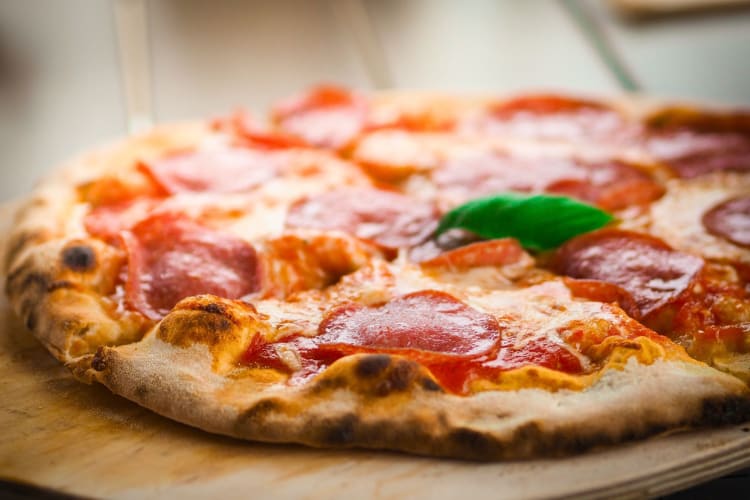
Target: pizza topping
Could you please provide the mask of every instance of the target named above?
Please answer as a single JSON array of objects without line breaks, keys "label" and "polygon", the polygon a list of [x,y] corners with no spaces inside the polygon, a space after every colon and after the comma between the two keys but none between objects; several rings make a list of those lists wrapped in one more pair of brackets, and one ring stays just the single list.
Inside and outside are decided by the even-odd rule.
[{"label": "pizza topping", "polygon": [[286,221],[287,227],[294,227],[345,231],[365,240],[372,241],[385,248],[394,249],[412,246],[422,241],[432,233],[436,225],[439,214],[435,206],[430,203],[422,202],[394,192],[372,189],[342,189],[308,197],[300,200],[290,207]]},{"label": "pizza topping", "polygon": [[449,229],[460,228],[468,230],[485,238],[495,238],[512,237],[517,239],[524,247],[537,250],[551,249],[558,246],[576,235],[602,227],[613,220],[612,216],[595,207],[561,196],[535,195],[529,196],[516,193],[507,193],[473,200],[450,211],[442,219],[436,231],[439,234]]},{"label": "pizza topping", "polygon": [[[421,351],[459,356],[474,356],[488,352],[497,342],[500,336],[500,328],[493,317],[470,307],[447,293],[431,290],[426,290],[398,297],[378,307],[367,307],[357,304],[345,305],[331,311],[319,326],[319,335],[315,340],[321,349],[348,352],[360,347],[375,349],[380,352]],[[420,358],[419,353],[413,353],[415,357]]]},{"label": "pizza topping", "polygon": [[185,192],[207,192],[222,193],[247,192],[279,174],[277,161],[272,153],[245,148],[236,147],[211,149],[178,153],[145,163],[141,164],[142,169],[170,194]]},{"label": "pizza topping", "polygon": [[638,305],[632,295],[625,289],[613,283],[592,279],[578,279],[566,277],[564,281],[566,285],[574,297],[582,298],[595,301],[609,303],[615,303],[627,313],[631,317],[638,319],[641,315]]},{"label": "pizza topping", "polygon": [[302,367],[295,375],[298,383],[344,356],[360,353],[383,353],[400,355],[421,363],[434,370],[439,381],[455,392],[465,392],[465,383],[473,369],[479,369],[482,360],[493,358],[500,342],[501,328],[494,317],[471,307],[447,293],[434,290],[424,290],[394,298],[382,305],[371,307],[358,304],[345,304],[330,311],[319,325],[317,336],[310,338],[297,336],[274,344],[266,344],[260,341],[253,342],[243,357],[243,362],[253,366],[272,368],[290,372],[289,366],[283,364],[279,351],[292,349],[299,353]]},{"label": "pizza topping", "polygon": [[703,113],[683,108],[669,108],[649,118],[647,125],[646,147],[653,156],[671,166],[682,178],[691,178],[717,171],[750,171],[750,113],[744,112],[733,114]]},{"label": "pizza topping", "polygon": [[123,204],[132,201],[136,198],[160,198],[167,195],[164,189],[153,180],[151,176],[140,171],[129,171],[122,178],[117,176],[106,176],[84,184],[79,187],[80,198],[94,207]]},{"label": "pizza topping", "polygon": [[109,205],[103,205],[95,208],[84,217],[84,226],[91,235],[101,238],[111,243],[117,243],[120,233],[130,228],[148,216],[154,208],[160,204],[159,200],[147,198]]},{"label": "pizza topping", "polygon": [[737,245],[750,248],[750,196],[744,196],[730,199],[716,205],[705,213],[702,218],[703,225],[708,232],[716,236],[721,237]]},{"label": "pizza topping", "polygon": [[263,297],[273,296],[283,298],[295,292],[312,289],[321,289],[337,281],[343,276],[363,267],[375,256],[380,254],[376,248],[358,239],[343,233],[324,233],[315,234],[305,233],[301,234],[287,233],[264,242],[261,253],[264,286]]},{"label": "pizza topping", "polygon": [[326,85],[313,88],[306,93],[283,102],[276,106],[273,111],[273,119],[283,131],[312,145],[337,149],[348,145],[364,128],[366,121],[367,104],[362,97],[344,88]]},{"label": "pizza topping", "polygon": [[121,237],[128,254],[126,290],[126,304],[153,320],[158,320],[168,313],[177,302],[186,297],[203,294],[211,294],[230,299],[237,299],[258,290],[260,286],[258,260],[254,248],[246,242],[204,227],[188,219],[168,214],[151,216],[135,225],[131,230],[122,233]]},{"label": "pizza topping", "polygon": [[570,241],[558,250],[553,260],[553,267],[557,272],[575,278],[604,281],[618,285],[632,296],[642,316],[650,314],[676,298],[686,290],[703,266],[703,260],[697,257],[673,250],[661,240],[644,234],[612,229],[608,229],[580,236]]},{"label": "pizza topping", "polygon": [[470,132],[494,135],[507,135],[528,138],[557,139],[575,140],[594,137],[599,138],[615,138],[623,135],[628,126],[620,114],[602,103],[576,98],[553,95],[530,95],[516,98],[496,105],[482,118],[464,123],[462,129]]},{"label": "pizza topping", "polygon": [[530,365],[540,366],[568,373],[582,373],[583,367],[579,357],[572,353],[570,347],[558,341],[544,337],[538,337],[526,342],[518,343],[516,339],[509,336],[501,341],[501,347],[496,358],[483,363],[484,369],[500,368],[504,370],[508,370]]},{"label": "pizza topping", "polygon": [[[471,381],[478,379],[495,380],[502,372],[526,366],[540,366],[567,373],[584,373],[585,356],[578,354],[557,335],[558,328],[567,328],[565,319],[558,325],[546,326],[526,323],[524,317],[516,318],[513,314],[496,316],[480,311],[445,292],[434,290],[423,290],[398,297],[379,305],[344,304],[329,311],[318,326],[318,335],[314,337],[294,336],[269,344],[261,339],[253,342],[242,358],[243,363],[257,367],[277,369],[292,374],[290,384],[302,383],[342,357],[362,353],[377,353],[403,356],[420,363],[430,370],[443,388],[456,394],[467,394],[471,389]],[[295,352],[291,365],[282,359],[290,352]]]},{"label": "pizza topping", "polygon": [[523,250],[517,240],[510,238],[503,238],[494,240],[472,243],[468,245],[451,250],[420,262],[422,267],[439,267],[457,270],[486,266],[503,266],[521,262],[524,258],[528,258],[528,254]]},{"label": "pizza topping", "polygon": [[270,131],[264,128],[247,113],[240,110],[226,117],[222,117],[212,121],[211,127],[215,130],[227,133],[240,140],[242,144],[253,148],[268,149],[274,150],[279,149],[306,147],[306,143],[295,137],[276,131]]},{"label": "pizza topping", "polygon": [[589,163],[573,158],[519,158],[503,154],[493,153],[452,159],[436,170],[432,176],[439,189],[451,197],[463,200],[479,196],[509,191],[534,192],[549,192],[568,196],[597,205],[608,210],[617,210],[631,205],[648,203],[660,197],[664,192],[663,187],[632,165],[619,161]]}]

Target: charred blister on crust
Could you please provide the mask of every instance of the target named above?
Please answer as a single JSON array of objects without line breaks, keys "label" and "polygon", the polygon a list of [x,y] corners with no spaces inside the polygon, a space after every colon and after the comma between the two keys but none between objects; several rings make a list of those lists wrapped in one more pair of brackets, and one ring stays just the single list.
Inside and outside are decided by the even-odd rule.
[{"label": "charred blister on crust", "polygon": [[226,307],[222,304],[212,302],[201,306],[199,309],[212,314],[220,314],[218,315],[226,314]]},{"label": "charred blister on crust", "polygon": [[356,429],[360,421],[356,414],[350,413],[343,416],[335,420],[326,421],[322,426],[322,437],[321,441],[325,444],[331,446],[343,446],[350,445],[355,441]]},{"label": "charred blister on crust", "polygon": [[458,428],[449,433],[449,441],[455,448],[459,455],[470,457],[476,457],[479,459],[489,459],[502,455],[502,445],[496,440],[478,431],[468,428]]},{"label": "charred blister on crust", "polygon": [[38,323],[38,315],[37,310],[31,309],[26,316],[25,321],[25,325],[28,330],[33,331]]},{"label": "charred blister on crust", "polygon": [[77,244],[64,248],[62,251],[61,257],[63,265],[69,269],[76,272],[86,272],[94,269],[96,262],[96,255],[94,251],[90,246],[82,244]]},{"label": "charred blister on crust", "polygon": [[356,365],[355,372],[357,375],[363,378],[371,378],[380,375],[391,363],[391,356],[384,354],[375,354],[366,356],[359,360]]},{"label": "charred blister on crust", "polygon": [[354,357],[341,359],[317,378],[314,383],[309,386],[309,390],[316,394],[343,389],[348,389],[361,395],[381,398],[400,393],[406,393],[413,390],[425,390],[433,392],[443,392],[442,387],[432,379],[430,372],[423,366],[414,361],[385,354],[365,354]]},{"label": "charred blister on crust", "polygon": [[177,347],[188,348],[198,345],[206,345],[212,357],[212,370],[226,374],[235,369],[238,361],[245,351],[253,335],[265,335],[272,328],[251,305],[239,301],[226,299],[211,295],[199,295],[181,300],[159,323],[155,332],[158,339]]},{"label": "charred blister on crust", "polygon": [[326,374],[326,375],[316,380],[316,381],[311,387],[312,393],[320,393],[343,388],[349,385],[347,379],[342,376],[331,376]]},{"label": "charred blister on crust", "polygon": [[139,385],[135,388],[134,392],[134,396],[140,401],[144,401],[148,395],[150,391],[147,385]]},{"label": "charred blister on crust", "polygon": [[423,377],[420,382],[421,387],[425,390],[433,392],[444,392],[443,388],[433,379],[429,377]]},{"label": "charred blister on crust", "polygon": [[218,302],[212,297],[192,297],[179,302],[171,313],[167,315],[159,325],[157,332],[159,338],[174,344],[184,346],[194,342],[198,342],[213,345],[221,342],[224,337],[231,337],[233,332],[241,323],[241,318],[237,317],[236,311],[230,309],[224,304]]},{"label": "charred blister on crust", "polygon": [[265,399],[260,401],[245,412],[240,418],[241,421],[248,421],[253,422],[266,420],[269,414],[280,411],[282,407],[282,403],[274,399]]},{"label": "charred blister on crust", "polygon": [[743,397],[736,397],[732,398],[707,399],[703,403],[701,412],[700,423],[711,425],[725,425],[741,423],[747,421],[750,417],[750,399]]},{"label": "charred blister on crust", "polygon": [[394,392],[401,392],[413,386],[421,367],[416,362],[405,360],[399,360],[393,364],[383,378],[375,387],[374,393],[379,396],[386,396]]},{"label": "charred blister on crust", "polygon": [[[37,287],[39,289],[43,291],[47,291],[51,280],[46,274],[31,271],[27,273],[23,278],[20,284],[20,288],[23,290],[27,290],[33,287]],[[24,271],[18,270],[22,273]]]},{"label": "charred blister on crust", "polygon": [[92,359],[91,364],[92,369],[99,372],[105,371],[107,367],[106,359],[106,355],[103,347],[98,348],[96,353]]}]

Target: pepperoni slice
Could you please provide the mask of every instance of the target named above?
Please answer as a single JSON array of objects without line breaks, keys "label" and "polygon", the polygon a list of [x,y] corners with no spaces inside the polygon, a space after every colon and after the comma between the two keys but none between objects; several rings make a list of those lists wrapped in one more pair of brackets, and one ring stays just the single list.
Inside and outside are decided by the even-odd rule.
[{"label": "pepperoni slice", "polygon": [[635,301],[642,316],[652,313],[676,298],[686,290],[703,266],[703,259],[674,250],[657,238],[638,233],[613,229],[605,229],[580,236],[569,241],[559,249],[553,259],[553,267],[557,272],[575,278],[604,281],[617,285],[629,293]]},{"label": "pepperoni slice", "polygon": [[496,358],[482,363],[485,369],[501,368],[503,371],[530,365],[540,366],[568,373],[581,373],[583,369],[579,358],[571,352],[570,348],[565,345],[547,338],[542,337],[524,342],[518,342],[518,339],[509,336],[502,339],[500,349]]},{"label": "pepperoni slice", "polygon": [[424,240],[434,231],[440,214],[433,204],[422,202],[397,193],[374,189],[346,189],[324,193],[301,199],[290,207],[286,220],[286,226],[330,230],[339,230],[351,233],[359,238],[373,242],[385,248],[394,249],[412,246]]},{"label": "pepperoni slice", "polygon": [[578,279],[565,277],[564,281],[574,297],[583,298],[599,302],[616,303],[630,316],[636,319],[640,318],[640,311],[638,305],[632,295],[625,289],[615,284],[594,279]]},{"label": "pepperoni slice", "polygon": [[503,266],[518,263],[528,255],[514,238],[499,239],[474,243],[446,252],[421,262],[422,267],[439,267],[453,269],[463,269],[486,266]]},{"label": "pepperoni slice", "polygon": [[578,140],[587,138],[610,139],[619,139],[631,128],[619,113],[604,104],[588,100],[556,95],[528,95],[494,105],[483,118],[466,120],[461,126],[462,130],[472,133],[530,138]]},{"label": "pepperoni slice", "polygon": [[668,108],[649,118],[647,126],[646,148],[654,157],[670,166],[683,178],[691,178],[717,171],[750,171],[750,112],[742,112],[722,114],[716,113],[707,113],[681,108]]},{"label": "pepperoni slice", "polygon": [[319,335],[315,340],[320,350],[335,351],[347,354],[369,350],[380,352],[403,353],[414,359],[436,361],[435,353],[456,357],[474,357],[488,352],[495,346],[500,338],[500,328],[494,317],[470,307],[447,293],[433,290],[425,290],[398,297],[378,307],[368,307],[356,304],[342,306],[330,312],[319,326]]},{"label": "pepperoni slice", "polygon": [[712,234],[723,238],[737,245],[750,248],[750,196],[744,196],[727,200],[715,206],[706,212],[702,218],[702,222],[707,231]]},{"label": "pepperoni slice", "polygon": [[248,191],[277,175],[279,170],[276,158],[272,153],[245,148],[236,147],[232,148],[211,149],[178,153],[141,164],[140,168],[149,175],[170,194],[185,192],[202,192],[227,193]]},{"label": "pepperoni slice", "polygon": [[121,235],[128,257],[127,281],[125,286],[126,304],[151,319],[158,320],[168,313],[178,301],[186,297],[202,294],[211,294],[231,299],[236,299],[260,289],[258,261],[254,248],[246,242],[201,226],[191,220],[170,214],[150,216]]},{"label": "pepperoni slice", "polygon": [[275,106],[273,113],[273,119],[284,132],[301,139],[309,144],[322,147],[338,149],[347,145],[362,131],[366,124],[367,106],[364,98],[346,89],[330,85],[322,85],[311,89],[306,93],[293,97]]},{"label": "pepperoni slice", "polygon": [[441,190],[453,199],[462,201],[484,195],[508,191],[537,192],[548,192],[566,195],[598,205],[608,210],[615,210],[638,204],[644,204],[659,198],[665,190],[646,174],[630,164],[615,160],[595,163],[589,163],[573,158],[520,158],[504,154],[493,153],[466,157],[449,161],[433,172],[433,180]]},{"label": "pepperoni slice", "polygon": [[160,204],[161,200],[150,198],[144,198],[131,201],[99,206],[95,208],[84,217],[84,225],[87,231],[93,236],[101,238],[111,243],[117,243],[121,232],[130,228],[145,218]]},{"label": "pepperoni slice", "polygon": [[278,132],[270,131],[264,128],[247,113],[240,110],[228,116],[219,118],[212,121],[211,125],[212,129],[227,133],[241,140],[241,142],[250,147],[273,150],[306,147],[306,143],[297,138]]}]

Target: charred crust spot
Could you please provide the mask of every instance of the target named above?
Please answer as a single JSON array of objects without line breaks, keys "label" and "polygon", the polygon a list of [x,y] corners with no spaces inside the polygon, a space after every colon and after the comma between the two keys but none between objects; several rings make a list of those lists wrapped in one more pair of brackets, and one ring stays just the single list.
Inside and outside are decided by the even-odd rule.
[{"label": "charred crust spot", "polygon": [[326,376],[319,379],[312,388],[314,392],[324,392],[330,390],[334,390],[339,389],[347,385],[347,381],[345,378],[337,376]]},{"label": "charred crust spot", "polygon": [[50,281],[48,277],[44,274],[36,272],[29,272],[23,279],[21,283],[21,288],[28,289],[28,288],[37,287],[46,290],[49,286]]},{"label": "charred crust spot", "polygon": [[59,289],[70,288],[75,288],[76,286],[75,284],[67,280],[58,280],[50,283],[47,287],[47,293],[51,293]]},{"label": "charred crust spot", "polygon": [[62,261],[65,266],[74,271],[79,272],[85,272],[93,269],[96,263],[96,256],[94,251],[90,246],[84,245],[75,245],[65,248],[62,252]]},{"label": "charred crust spot", "polygon": [[142,401],[146,398],[149,392],[149,388],[147,386],[143,385],[138,385],[135,390],[135,394],[136,398]]},{"label": "charred crust spot", "polygon": [[[529,441],[534,440],[539,441],[542,434],[542,431],[538,423],[534,422],[530,422],[517,429],[516,433],[516,437],[522,441]],[[501,418],[505,418],[508,416],[504,416]]]},{"label": "charred crust spot", "polygon": [[701,422],[710,425],[721,425],[741,423],[747,421],[750,416],[750,400],[746,397],[735,397],[731,398],[709,399],[703,402],[701,414]]},{"label": "charred crust spot", "polygon": [[26,317],[25,326],[26,324],[27,329],[33,331],[37,325],[38,323],[38,316],[36,310],[32,309],[31,309]]},{"label": "charred crust spot", "polygon": [[206,304],[201,304],[198,309],[208,313],[213,314],[223,315],[227,314],[226,307],[222,304],[213,302]]},{"label": "charred crust spot", "polygon": [[[224,303],[217,301],[208,301],[204,299],[180,303],[175,310],[190,311],[198,311],[211,315],[220,316],[223,320],[224,324],[229,325],[229,322],[239,326],[242,322],[238,316],[238,312]],[[243,308],[248,308],[252,313],[256,310],[250,305],[236,301],[235,304],[241,304]]]},{"label": "charred crust spot", "polygon": [[494,457],[499,455],[500,451],[499,443],[479,432],[468,428],[458,428],[450,433],[449,438],[463,455],[485,459]]},{"label": "charred crust spot", "polygon": [[102,348],[99,348],[93,358],[91,363],[91,367],[96,371],[101,372],[106,369],[106,362],[105,357],[106,357]]},{"label": "charred crust spot", "polygon": [[265,399],[260,401],[242,413],[238,419],[238,424],[244,424],[259,425],[265,422],[270,414],[274,412],[278,412],[282,410],[282,403],[274,399]]},{"label": "charred crust spot", "polygon": [[341,446],[350,444],[354,441],[356,426],[359,421],[358,417],[354,414],[346,414],[339,419],[324,423],[323,429],[323,437],[322,441],[326,444],[332,446]]},{"label": "charred crust spot", "polygon": [[161,340],[177,345],[186,346],[196,342],[206,344],[210,346],[233,341],[235,333],[235,317],[208,313],[201,310],[190,309],[186,311],[178,309],[167,315],[158,326],[157,335]]},{"label": "charred crust spot", "polygon": [[19,311],[22,318],[30,315],[36,311],[36,307],[39,302],[32,296],[26,296],[21,302]]},{"label": "charred crust spot", "polygon": [[440,410],[437,414],[437,420],[440,426],[440,427],[444,428],[448,426],[448,418],[445,412]]},{"label": "charred crust spot", "polygon": [[419,365],[411,361],[401,360],[392,366],[381,382],[375,388],[375,394],[379,396],[386,396],[394,392],[400,392],[409,388],[414,381],[419,370]]},{"label": "charred crust spot", "polygon": [[389,355],[381,354],[373,354],[360,359],[356,366],[356,374],[363,378],[371,378],[379,375],[391,365],[391,358]]},{"label": "charred crust spot", "polygon": [[442,387],[434,380],[428,377],[423,377],[420,382],[421,387],[425,390],[435,392],[443,392]]}]

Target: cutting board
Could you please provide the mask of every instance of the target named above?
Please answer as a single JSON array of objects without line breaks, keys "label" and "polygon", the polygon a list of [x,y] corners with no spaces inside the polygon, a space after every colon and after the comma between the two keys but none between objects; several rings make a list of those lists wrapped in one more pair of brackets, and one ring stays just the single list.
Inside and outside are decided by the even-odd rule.
[{"label": "cutting board", "polygon": [[[674,491],[750,465],[750,425],[667,436],[563,459],[500,463],[481,463],[423,458],[387,452],[314,450],[298,446],[265,445],[216,436],[170,421],[108,392],[104,387],[79,383],[44,350],[9,309],[5,297],[1,297],[0,310],[0,479],[23,482],[61,492],[91,497],[140,498],[172,497],[189,498],[391,498],[497,498],[650,496]],[[0,207],[0,235],[7,229],[11,207]]]}]

